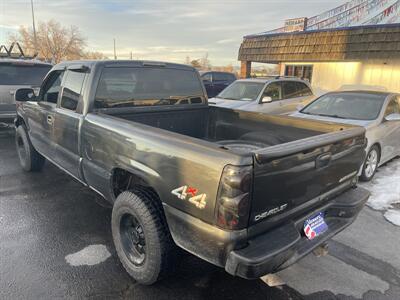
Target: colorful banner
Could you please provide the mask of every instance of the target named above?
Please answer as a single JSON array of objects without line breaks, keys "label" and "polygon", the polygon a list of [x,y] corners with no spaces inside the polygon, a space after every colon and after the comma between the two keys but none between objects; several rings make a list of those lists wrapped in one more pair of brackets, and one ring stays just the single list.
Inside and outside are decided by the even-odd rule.
[{"label": "colorful banner", "polygon": [[400,0],[391,6],[387,8],[382,12],[373,18],[362,24],[365,25],[374,25],[386,23],[392,23],[396,21],[399,17],[400,13]]},{"label": "colorful banner", "polygon": [[303,20],[305,24],[305,31],[316,30],[330,29],[347,27],[365,25],[390,24],[400,22],[400,0],[353,0],[343,5],[314,17],[308,19],[304,18],[286,20],[285,26],[274,30],[247,36],[244,38],[248,38],[260,36],[302,30]]},{"label": "colorful banner", "polygon": [[308,26],[312,26],[325,20],[342,13],[347,11],[366,2],[367,0],[354,0],[346,3],[340,6],[321,14],[310,18],[308,20]]},{"label": "colorful banner", "polygon": [[340,14],[334,16],[311,26],[309,22],[306,30],[316,30],[332,28],[336,28],[352,26],[363,21],[365,19],[370,15],[373,15],[376,10],[386,7],[388,4],[393,3],[393,0],[370,0],[366,1],[363,1],[363,3],[344,12]]}]

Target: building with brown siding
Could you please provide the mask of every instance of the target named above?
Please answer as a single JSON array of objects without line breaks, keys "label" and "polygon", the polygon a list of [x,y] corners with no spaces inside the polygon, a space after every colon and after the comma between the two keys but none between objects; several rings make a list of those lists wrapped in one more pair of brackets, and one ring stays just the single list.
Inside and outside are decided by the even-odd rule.
[{"label": "building with brown siding", "polygon": [[333,90],[344,88],[367,86],[377,89],[383,89],[400,92],[400,24],[395,24],[364,26],[310,31],[273,33],[245,37],[240,47],[238,59],[241,63],[241,77],[250,77],[251,62],[275,64],[280,64],[280,75],[304,77],[309,80],[317,94]]}]

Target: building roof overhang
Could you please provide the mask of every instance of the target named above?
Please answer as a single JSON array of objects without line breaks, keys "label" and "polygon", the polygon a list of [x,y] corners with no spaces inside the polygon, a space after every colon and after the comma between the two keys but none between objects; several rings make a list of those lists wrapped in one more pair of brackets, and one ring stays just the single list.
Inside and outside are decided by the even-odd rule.
[{"label": "building roof overhang", "polygon": [[400,23],[394,24],[367,26],[362,26],[314,31],[271,34],[246,36],[240,46],[238,59],[241,61],[247,61],[267,63],[294,62],[323,62],[379,60],[384,61],[400,60]]}]

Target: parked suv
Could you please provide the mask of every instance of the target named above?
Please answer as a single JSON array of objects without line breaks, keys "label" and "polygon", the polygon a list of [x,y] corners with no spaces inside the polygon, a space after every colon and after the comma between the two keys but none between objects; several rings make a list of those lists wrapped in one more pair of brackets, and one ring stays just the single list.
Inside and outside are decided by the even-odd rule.
[{"label": "parked suv", "polygon": [[312,101],[315,97],[308,81],[290,77],[279,77],[274,77],[238,80],[233,83],[218,95],[215,98],[209,99],[209,103],[221,107],[231,108],[248,111],[277,114],[283,114],[297,110],[299,106],[303,106]]},{"label": "parked suv", "polygon": [[14,95],[16,89],[28,87],[31,88],[39,87],[43,79],[52,66],[51,64],[41,62],[37,60],[26,59],[0,58],[0,122],[10,122],[16,117]]},{"label": "parked suv", "polygon": [[208,72],[200,72],[202,80],[207,92],[207,94],[209,98],[214,97],[217,95],[233,82],[236,80],[236,76],[234,74],[227,72],[221,72],[212,71]]}]

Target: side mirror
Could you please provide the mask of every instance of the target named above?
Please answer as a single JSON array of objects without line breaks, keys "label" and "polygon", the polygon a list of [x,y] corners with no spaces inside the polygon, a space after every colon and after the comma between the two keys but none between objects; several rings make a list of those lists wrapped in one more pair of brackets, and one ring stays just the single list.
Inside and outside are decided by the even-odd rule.
[{"label": "side mirror", "polygon": [[16,90],[14,98],[15,98],[15,101],[20,102],[32,101],[36,100],[36,98],[34,90],[31,88],[22,88],[17,90]]},{"label": "side mirror", "polygon": [[261,101],[261,103],[268,103],[272,102],[272,98],[268,96],[264,96]]},{"label": "side mirror", "polygon": [[400,121],[400,114],[396,113],[392,113],[394,114],[390,114],[387,116],[385,118],[386,121]]}]

